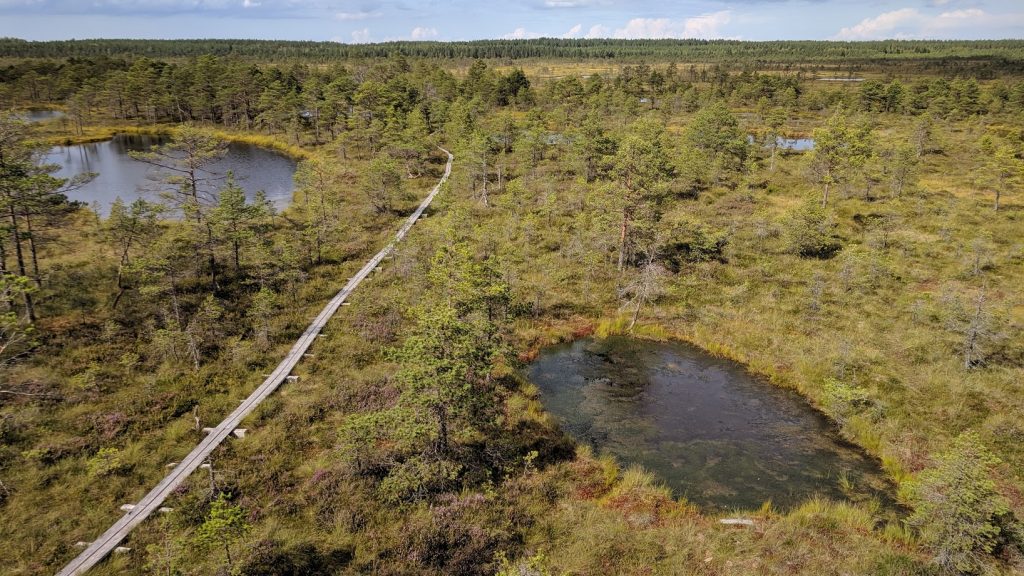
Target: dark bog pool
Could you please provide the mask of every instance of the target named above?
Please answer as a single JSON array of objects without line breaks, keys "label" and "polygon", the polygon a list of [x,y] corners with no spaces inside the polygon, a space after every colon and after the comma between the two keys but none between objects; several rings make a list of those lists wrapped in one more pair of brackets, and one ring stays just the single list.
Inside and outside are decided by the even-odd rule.
[{"label": "dark bog pool", "polygon": [[768,500],[778,509],[788,509],[815,495],[841,500],[875,499],[888,507],[891,503],[888,482],[875,461],[839,438],[832,424],[796,393],[778,388],[746,372],[741,365],[712,356],[682,343],[659,343],[614,336],[604,340],[586,339],[548,349],[528,368],[528,377],[539,386],[545,408],[554,415],[565,432],[600,451],[613,454],[622,464],[639,464],[658,475],[676,494],[712,510],[755,509]]},{"label": "dark bog pool", "polygon": [[[96,143],[55,147],[44,158],[45,163],[60,165],[60,170],[54,175],[65,179],[84,172],[94,172],[99,175],[93,180],[68,194],[70,199],[97,205],[101,214],[106,215],[115,199],[119,197],[127,204],[140,197],[153,201],[160,200],[159,191],[168,187],[163,181],[166,175],[148,164],[132,159],[128,152],[149,150],[152,146],[166,143],[167,137],[157,135],[135,135],[119,134],[110,140]],[[208,177],[222,176],[231,171],[251,202],[259,190],[279,209],[286,207],[290,201],[294,187],[293,180],[296,164],[292,159],[263,148],[246,144],[232,143],[224,156],[208,166]],[[211,182],[211,188],[224,184],[222,179]]]}]

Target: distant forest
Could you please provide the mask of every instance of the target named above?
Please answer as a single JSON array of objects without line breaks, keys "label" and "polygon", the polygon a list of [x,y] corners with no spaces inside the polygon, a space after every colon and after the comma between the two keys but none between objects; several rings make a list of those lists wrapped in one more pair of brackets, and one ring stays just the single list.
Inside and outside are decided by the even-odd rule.
[{"label": "distant forest", "polygon": [[369,44],[348,44],[332,42],[235,40],[133,40],[129,39],[52,41],[40,42],[0,38],[0,58],[52,58],[118,56],[144,56],[154,58],[192,57],[202,55],[231,56],[265,59],[299,59],[323,61],[340,58],[373,58],[399,54],[410,57],[461,59],[477,58],[500,59],[552,58],[569,59],[644,59],[721,62],[743,62],[748,64],[845,63],[914,60],[956,62],[986,62],[1003,70],[1021,70],[1024,63],[1024,40],[947,41],[897,40],[863,42],[791,41],[754,42],[730,40],[669,40],[574,39],[488,40],[453,42],[389,42]]}]

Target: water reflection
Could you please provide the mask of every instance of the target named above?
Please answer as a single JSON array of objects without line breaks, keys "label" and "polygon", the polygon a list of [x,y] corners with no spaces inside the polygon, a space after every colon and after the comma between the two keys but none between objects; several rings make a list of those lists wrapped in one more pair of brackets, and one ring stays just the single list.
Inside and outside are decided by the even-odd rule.
[{"label": "water reflection", "polygon": [[[814,148],[815,142],[813,138],[792,138],[776,137],[776,146],[781,149],[800,152],[812,150]],[[749,144],[754,144],[756,140],[754,135],[748,135],[747,140]]]},{"label": "water reflection", "polygon": [[[97,206],[104,217],[109,212],[110,206],[118,196],[128,203],[139,197],[154,201],[159,200],[159,191],[168,188],[158,170],[147,164],[134,160],[128,155],[128,151],[143,151],[166,141],[166,137],[157,135],[132,135],[120,134],[108,141],[78,145],[54,147],[45,158],[45,162],[60,165],[60,170],[54,174],[64,179],[85,172],[99,173],[94,180],[67,195],[70,199]],[[252,200],[261,189],[278,209],[283,209],[290,201],[294,189],[293,176],[297,165],[290,158],[262,148],[246,144],[232,143],[224,157],[209,166],[210,172],[223,175],[230,171],[234,174],[236,181],[245,191],[248,199]]]}]

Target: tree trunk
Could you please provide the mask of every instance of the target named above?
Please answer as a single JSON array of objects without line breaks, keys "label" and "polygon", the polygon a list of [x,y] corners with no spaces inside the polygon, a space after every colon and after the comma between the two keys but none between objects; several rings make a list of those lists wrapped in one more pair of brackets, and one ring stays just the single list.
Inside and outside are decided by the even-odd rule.
[{"label": "tree trunk", "polygon": [[636,307],[632,316],[631,321],[626,331],[632,332],[633,328],[637,321],[640,314],[641,309],[643,302],[643,297],[638,298]]},{"label": "tree trunk", "polygon": [[449,446],[448,416],[446,407],[442,404],[438,404],[433,407],[438,420],[438,434],[437,449],[439,454],[447,454]]},{"label": "tree trunk", "polygon": [[[119,286],[117,294],[116,294],[111,306],[112,310],[116,310],[118,306],[119,302],[127,290],[125,287]],[[119,273],[119,279],[120,277],[120,271]]]},{"label": "tree trunk", "polygon": [[978,360],[977,350],[979,337],[982,330],[982,314],[985,301],[985,296],[982,290],[978,296],[975,313],[967,328],[967,340],[965,343],[964,358],[964,365],[965,369],[971,369]]},{"label": "tree trunk", "polygon": [[629,223],[629,215],[628,210],[623,209],[623,217],[621,225],[619,254],[618,259],[618,264],[617,268],[620,273],[623,269],[625,264],[625,257],[626,245]]},{"label": "tree trunk", "polygon": [[969,328],[968,338],[965,346],[964,359],[964,368],[969,370],[974,366],[974,351],[976,347],[977,332],[973,327]]},{"label": "tree trunk", "polygon": [[127,290],[123,283],[124,268],[129,264],[129,253],[133,240],[133,236],[129,236],[125,241],[121,254],[118,267],[116,279],[116,287],[118,291],[112,304],[112,309],[116,310],[120,300]]},{"label": "tree trunk", "polygon": [[[14,206],[12,203],[9,207],[9,214],[12,227],[12,239],[14,246],[19,275],[23,276],[27,276],[26,269],[19,231],[18,221]],[[26,315],[30,323],[34,323],[36,319],[33,301],[30,292],[26,291],[23,293]]]},{"label": "tree trunk", "polygon": [[321,143],[320,134],[320,124],[319,109],[317,108],[314,112],[314,121],[315,143],[318,147]]},{"label": "tree trunk", "polygon": [[32,277],[37,288],[42,288],[38,262],[37,249],[34,239],[34,232],[32,226],[31,217],[27,214],[25,214],[26,228],[27,236],[29,243],[30,254],[32,267]]},{"label": "tree trunk", "polygon": [[209,222],[206,222],[205,225],[207,234],[208,254],[208,263],[210,268],[211,280],[211,290],[216,291],[218,288],[218,284],[216,256],[214,248],[214,240],[213,229]]},{"label": "tree trunk", "polygon": [[[0,277],[4,277],[8,274],[7,261],[6,246],[2,237],[0,237]],[[4,299],[7,310],[10,311],[14,309],[14,303],[8,294]]]}]

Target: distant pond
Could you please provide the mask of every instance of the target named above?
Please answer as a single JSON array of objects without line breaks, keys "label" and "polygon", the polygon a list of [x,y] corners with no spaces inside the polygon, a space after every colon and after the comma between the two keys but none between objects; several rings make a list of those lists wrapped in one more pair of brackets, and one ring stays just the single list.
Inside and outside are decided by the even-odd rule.
[{"label": "distant pond", "polygon": [[[781,149],[801,152],[806,151],[813,150],[815,143],[814,138],[792,138],[776,137],[776,146]],[[748,135],[747,140],[750,145],[755,143],[755,135]]]},{"label": "distant pond", "polygon": [[623,464],[640,464],[663,480],[675,494],[712,511],[756,509],[769,500],[777,509],[790,509],[816,494],[837,501],[875,499],[892,510],[891,485],[875,460],[842,440],[829,420],[814,410],[798,393],[780,388],[750,374],[739,364],[710,356],[699,349],[680,343],[659,343],[614,336],[605,340],[585,339],[547,349],[527,369],[528,378],[540,388],[542,402],[567,434],[601,452],[611,453]]},{"label": "distant pond", "polygon": [[28,122],[41,122],[61,118],[65,116],[64,112],[57,110],[33,109],[18,112],[15,116],[19,116]]},{"label": "distant pond", "polygon": [[[84,172],[99,173],[94,180],[68,194],[70,199],[93,205],[98,205],[101,215],[107,215],[114,200],[120,196],[127,204],[139,198],[155,201],[160,199],[158,191],[167,187],[162,182],[161,171],[148,164],[133,159],[128,155],[128,151],[144,151],[167,141],[167,136],[118,134],[113,139],[103,142],[53,147],[45,157],[45,163],[60,165],[60,169],[54,176],[68,178]],[[249,144],[231,143],[225,156],[207,167],[211,173],[224,175],[231,170],[238,185],[244,189],[249,200],[254,199],[258,191],[264,191],[268,199],[280,210],[290,203],[294,189],[293,178],[297,162],[281,154]]]}]

